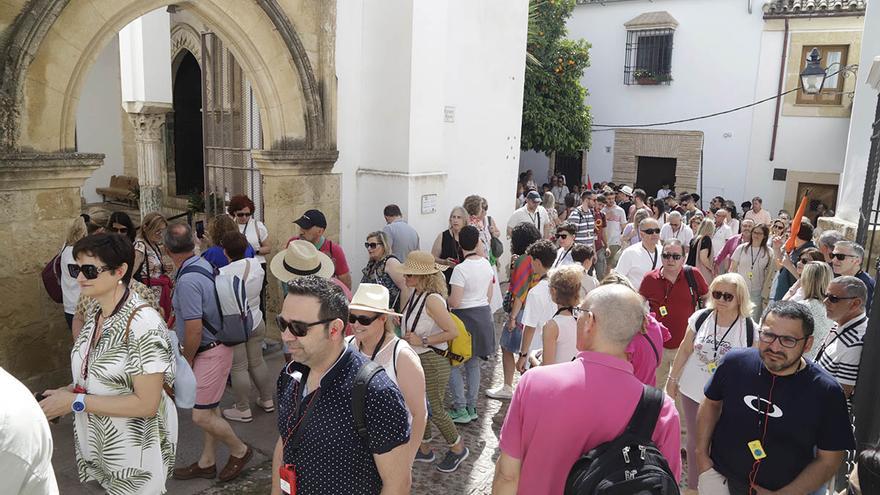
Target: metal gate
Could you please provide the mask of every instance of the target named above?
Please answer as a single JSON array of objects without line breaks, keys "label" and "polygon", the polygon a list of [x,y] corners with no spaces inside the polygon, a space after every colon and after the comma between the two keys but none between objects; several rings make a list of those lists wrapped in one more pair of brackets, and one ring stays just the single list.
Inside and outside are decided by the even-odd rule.
[{"label": "metal gate", "polygon": [[[880,197],[876,197],[876,191],[878,179],[878,172],[880,172],[880,97],[878,97],[877,108],[875,114],[875,120],[872,127],[871,144],[860,213],[859,226],[856,241],[867,249],[866,262],[870,266],[876,254],[875,243],[875,237],[880,226]],[[880,257],[876,262],[880,267]]]},{"label": "metal gate", "polygon": [[201,34],[202,82],[202,109],[205,175],[205,185],[206,211],[210,216],[222,213],[231,196],[244,193],[251,198],[256,207],[255,218],[262,220],[263,214],[261,175],[253,161],[251,150],[263,148],[259,113],[252,88],[234,57],[214,33],[207,32]]}]

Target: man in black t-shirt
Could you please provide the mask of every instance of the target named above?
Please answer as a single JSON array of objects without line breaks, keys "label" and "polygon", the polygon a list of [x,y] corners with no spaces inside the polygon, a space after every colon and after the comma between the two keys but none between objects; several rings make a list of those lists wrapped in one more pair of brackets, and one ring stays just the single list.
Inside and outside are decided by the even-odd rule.
[{"label": "man in black t-shirt", "polygon": [[759,333],[758,348],[731,351],[725,355],[705,389],[705,399],[698,412],[696,457],[700,473],[700,494],[767,494],[777,490],[781,493],[804,494],[815,492],[835,474],[847,450],[855,447],[843,391],[835,379],[814,363],[803,358],[803,354],[813,346],[813,319],[808,307],[789,301],[780,301],[770,308]]}]

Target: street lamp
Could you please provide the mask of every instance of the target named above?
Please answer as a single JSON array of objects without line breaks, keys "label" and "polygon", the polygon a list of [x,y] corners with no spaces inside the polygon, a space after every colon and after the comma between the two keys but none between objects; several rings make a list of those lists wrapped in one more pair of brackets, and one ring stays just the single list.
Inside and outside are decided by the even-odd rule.
[{"label": "street lamp", "polygon": [[826,69],[821,66],[821,59],[818,48],[814,47],[807,58],[807,67],[800,73],[801,87],[806,94],[815,95],[820,93],[826,79]]}]

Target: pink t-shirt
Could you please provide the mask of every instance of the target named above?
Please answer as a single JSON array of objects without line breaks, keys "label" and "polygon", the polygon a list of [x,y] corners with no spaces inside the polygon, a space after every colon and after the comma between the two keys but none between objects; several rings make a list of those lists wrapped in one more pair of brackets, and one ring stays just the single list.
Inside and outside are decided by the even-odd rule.
[{"label": "pink t-shirt", "polygon": [[[500,449],[507,455],[522,461],[518,489],[518,494],[562,494],[568,472],[579,457],[590,450],[619,436],[624,430],[640,399],[644,385],[633,375],[632,365],[624,360],[609,355],[587,351],[579,353],[575,360],[544,367],[533,368],[523,375],[516,388],[500,435]],[[677,482],[681,472],[679,417],[673,401],[666,395],[652,439],[666,458]]]},{"label": "pink t-shirt", "polygon": [[[626,352],[633,367],[633,373],[642,383],[652,386],[656,386],[656,370],[660,363],[658,357],[662,360],[665,341],[671,340],[671,334],[665,325],[656,320],[654,313],[649,313],[647,320],[647,332],[644,336],[636,334],[628,346]],[[651,344],[652,342],[657,352],[652,349]]]}]

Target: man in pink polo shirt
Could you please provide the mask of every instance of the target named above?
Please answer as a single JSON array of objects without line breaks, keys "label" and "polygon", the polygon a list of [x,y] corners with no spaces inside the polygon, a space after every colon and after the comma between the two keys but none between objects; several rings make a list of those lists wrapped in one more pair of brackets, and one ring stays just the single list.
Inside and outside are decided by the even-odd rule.
[{"label": "man in pink polo shirt", "polygon": [[[501,431],[500,444],[501,454],[496,465],[493,494],[561,494],[570,469],[581,455],[603,443],[613,440],[624,431],[642,395],[643,385],[633,374],[633,369],[626,357],[626,347],[642,326],[646,315],[644,300],[629,288],[614,284],[596,288],[588,294],[578,326],[577,348],[581,351],[575,360],[546,367],[534,368],[523,375],[516,389]],[[666,395],[652,438],[678,481],[681,473],[679,416],[672,400]]]}]

